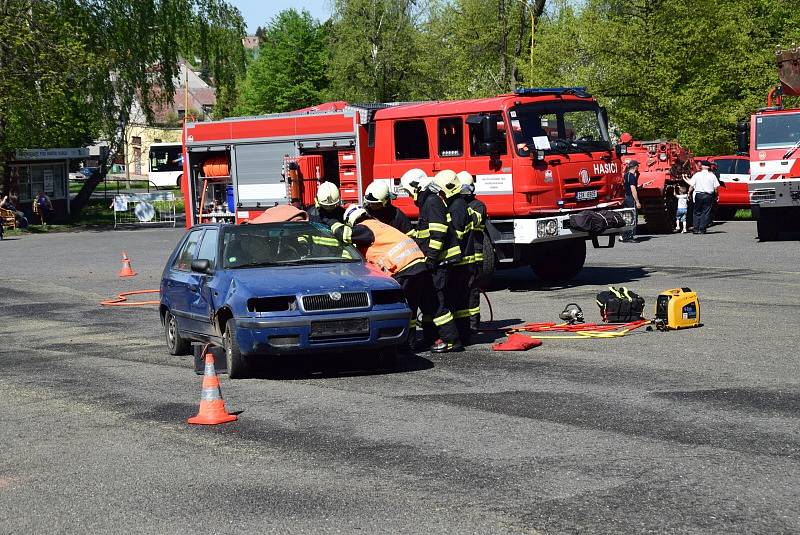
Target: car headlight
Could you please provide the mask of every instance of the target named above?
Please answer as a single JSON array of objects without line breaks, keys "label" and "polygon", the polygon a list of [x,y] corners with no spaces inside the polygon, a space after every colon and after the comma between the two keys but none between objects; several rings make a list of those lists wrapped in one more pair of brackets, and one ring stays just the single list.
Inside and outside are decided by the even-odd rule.
[{"label": "car headlight", "polygon": [[555,219],[544,219],[537,222],[537,235],[540,237],[554,236],[558,234],[558,221]]},{"label": "car headlight", "polygon": [[627,210],[622,212],[622,216],[624,221],[625,221],[626,226],[630,226],[634,223],[633,212],[629,210]]}]

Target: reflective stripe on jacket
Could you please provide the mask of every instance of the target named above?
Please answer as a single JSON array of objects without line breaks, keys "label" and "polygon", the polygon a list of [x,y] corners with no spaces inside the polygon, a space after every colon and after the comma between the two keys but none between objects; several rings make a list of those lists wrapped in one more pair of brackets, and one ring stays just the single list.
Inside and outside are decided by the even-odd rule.
[{"label": "reflective stripe on jacket", "polygon": [[420,248],[413,239],[391,226],[372,219],[359,221],[358,225],[363,225],[371,230],[374,236],[374,242],[365,249],[365,256],[367,261],[378,266],[384,271],[393,274],[397,273],[417,262],[423,261],[425,256]]}]

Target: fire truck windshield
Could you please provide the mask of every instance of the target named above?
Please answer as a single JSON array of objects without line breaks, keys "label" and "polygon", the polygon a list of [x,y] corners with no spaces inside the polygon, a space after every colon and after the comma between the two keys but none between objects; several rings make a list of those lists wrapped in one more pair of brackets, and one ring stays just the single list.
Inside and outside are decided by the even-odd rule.
[{"label": "fire truck windshield", "polygon": [[800,138],[800,113],[783,113],[783,114],[756,116],[756,149],[787,148],[796,144]]},{"label": "fire truck windshield", "polygon": [[526,156],[538,147],[545,147],[545,152],[573,153],[611,150],[606,126],[603,122],[598,105],[592,102],[566,102],[562,101],[521,105],[513,108],[509,111],[510,124],[515,146],[520,156]]}]

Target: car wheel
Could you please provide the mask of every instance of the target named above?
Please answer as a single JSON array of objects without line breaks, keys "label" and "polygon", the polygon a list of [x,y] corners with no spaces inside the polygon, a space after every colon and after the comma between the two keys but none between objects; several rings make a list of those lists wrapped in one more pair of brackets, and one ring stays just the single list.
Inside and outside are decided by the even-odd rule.
[{"label": "car wheel", "polygon": [[251,377],[250,367],[245,356],[241,354],[235,334],[235,320],[231,319],[226,323],[223,339],[226,355],[228,374],[229,378],[234,379],[239,379]]},{"label": "car wheel", "polygon": [[167,309],[164,319],[165,337],[169,354],[177,356],[186,355],[190,353],[190,341],[183,338],[179,330],[175,316]]}]

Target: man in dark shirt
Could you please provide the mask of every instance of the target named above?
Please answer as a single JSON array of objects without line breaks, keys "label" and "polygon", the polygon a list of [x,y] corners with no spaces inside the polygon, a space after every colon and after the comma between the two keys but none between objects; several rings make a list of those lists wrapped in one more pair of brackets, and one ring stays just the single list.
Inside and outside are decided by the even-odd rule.
[{"label": "man in dark shirt", "polygon": [[639,169],[638,171],[639,162],[631,159],[626,166],[623,179],[625,196],[624,206],[628,208],[634,208],[634,230],[624,232],[620,240],[622,242],[635,242],[636,220],[637,222],[638,212],[641,208],[641,204],[638,198],[638,193],[637,189],[638,185]]},{"label": "man in dark shirt", "polygon": [[407,216],[391,203],[393,196],[390,192],[387,184],[383,181],[373,181],[366,189],[364,197],[364,207],[372,218],[376,219],[382,223],[387,224],[408,235],[413,235],[412,226]]}]

